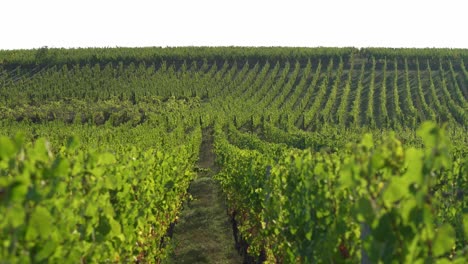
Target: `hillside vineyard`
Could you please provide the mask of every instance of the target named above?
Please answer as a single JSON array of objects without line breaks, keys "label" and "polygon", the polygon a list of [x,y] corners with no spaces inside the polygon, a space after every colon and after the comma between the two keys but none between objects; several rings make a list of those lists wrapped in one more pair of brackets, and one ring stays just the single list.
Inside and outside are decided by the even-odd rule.
[{"label": "hillside vineyard", "polygon": [[235,223],[237,237],[250,259],[270,263],[391,263],[444,262],[467,263],[468,256],[468,49],[247,48],[233,47],[44,49],[0,51],[0,216],[0,259],[10,263],[75,263],[114,262],[159,263],[171,255],[171,227],[176,223],[184,201],[189,198],[188,187],[196,175],[201,142],[209,131],[220,172],[214,176],[227,199],[228,212]]}]

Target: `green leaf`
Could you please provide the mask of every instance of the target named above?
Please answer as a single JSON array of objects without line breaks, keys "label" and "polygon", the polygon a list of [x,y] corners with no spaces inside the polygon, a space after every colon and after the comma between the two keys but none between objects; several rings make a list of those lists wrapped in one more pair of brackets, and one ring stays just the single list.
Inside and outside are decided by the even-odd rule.
[{"label": "green leaf", "polygon": [[97,177],[101,177],[106,171],[106,168],[104,167],[96,167],[92,169],[91,168],[90,172]]},{"label": "green leaf", "polygon": [[116,159],[114,155],[110,153],[102,153],[98,158],[98,164],[103,165],[107,165],[116,163]]},{"label": "green leaf", "polygon": [[109,222],[109,217],[100,216],[99,219],[99,223],[97,228],[96,231],[102,235],[102,238],[108,235],[111,230],[111,226]]},{"label": "green leaf", "polygon": [[353,179],[353,166],[348,164],[344,165],[341,171],[339,180],[341,185],[340,187],[344,189],[346,188],[350,188],[354,187],[355,183]]},{"label": "green leaf", "polygon": [[55,176],[62,176],[62,177],[67,175],[70,167],[69,161],[60,157],[54,161],[52,168],[54,177]]},{"label": "green leaf", "polygon": [[358,221],[367,223],[369,224],[373,222],[374,218],[374,210],[369,200],[364,197],[360,198],[357,204],[358,213],[357,215]]},{"label": "green leaf", "polygon": [[[420,236],[417,232],[412,238],[411,242],[409,244],[408,249],[408,253],[405,257],[405,263],[417,263],[417,258],[420,253],[421,249],[421,247],[419,247]],[[410,239],[407,239],[407,241],[410,241]]]},{"label": "green leaf", "polygon": [[24,208],[19,204],[15,204],[8,209],[7,217],[8,221],[12,226],[14,228],[21,226],[24,223],[25,219],[25,215]]},{"label": "green leaf", "polygon": [[455,232],[452,226],[448,224],[445,224],[438,228],[435,238],[433,242],[433,248],[432,246],[434,256],[438,257],[450,251],[455,244]]},{"label": "green leaf", "polygon": [[45,162],[49,160],[49,153],[48,144],[46,140],[42,138],[38,138],[40,139],[37,139],[34,145],[34,147],[30,153],[30,156],[37,160],[43,161]]},{"label": "green leaf", "polygon": [[464,229],[465,237],[468,237],[468,214],[464,214],[463,217],[463,225]]},{"label": "green leaf", "polygon": [[[449,263],[454,264],[466,264],[466,260],[467,262],[466,258],[459,257],[457,258],[456,258],[452,261]],[[461,253],[460,254],[461,256]]]},{"label": "green leaf", "polygon": [[392,232],[389,232],[389,228],[392,224],[391,223],[391,214],[389,213],[384,213],[386,214],[382,215],[378,221],[376,228],[371,232],[376,240],[376,241],[385,242],[389,243],[389,244],[393,243],[394,237]]},{"label": "green leaf", "polygon": [[365,134],[362,139],[361,144],[369,149],[373,147],[374,146],[373,142],[373,138],[372,134],[368,133],[369,134]]},{"label": "green leaf", "polygon": [[425,121],[417,131],[417,135],[421,137],[422,138],[424,143],[427,147],[434,147],[437,141],[437,137],[439,133],[439,130],[435,124],[431,122],[427,121],[426,123]]},{"label": "green leaf", "polygon": [[436,263],[439,264],[453,264],[453,262],[451,260],[447,259],[438,259]]},{"label": "green leaf", "polygon": [[391,206],[392,204],[393,203],[398,201],[402,199],[406,196],[408,195],[408,182],[406,178],[404,177],[393,177],[384,192],[382,197],[385,202],[387,206]]},{"label": "green leaf", "polygon": [[119,222],[117,221],[112,217],[108,217],[109,223],[111,228],[112,236],[117,236],[121,235],[121,226]]},{"label": "green leaf", "polygon": [[56,242],[52,240],[48,240],[41,248],[39,252],[36,254],[34,258],[36,262],[39,262],[46,259],[47,258],[55,251],[57,247],[57,243]]},{"label": "green leaf", "polygon": [[0,158],[5,159],[7,159],[13,156],[16,152],[16,148],[14,142],[7,137],[3,136],[1,136],[0,139]]},{"label": "green leaf", "polygon": [[408,224],[410,221],[411,214],[413,210],[417,210],[416,205],[417,207],[417,202],[413,199],[408,199],[403,202],[405,203],[401,203],[400,208],[400,214],[402,217],[403,223]]},{"label": "green leaf", "polygon": [[315,166],[314,170],[314,174],[321,175],[325,172],[324,168],[324,164],[323,163],[319,163]]},{"label": "green leaf", "polygon": [[105,176],[103,176],[104,186],[106,188],[112,190],[116,189],[120,184],[119,177],[118,175],[112,175],[112,177],[110,177],[107,175]]},{"label": "green leaf", "polygon": [[89,202],[85,210],[85,216],[94,217],[92,216],[97,216],[98,212],[98,206],[95,202],[91,202],[90,204]]},{"label": "green leaf", "polygon": [[166,181],[165,187],[166,191],[170,191],[174,188],[175,184],[176,183],[172,180],[171,180],[167,182]]},{"label": "green leaf", "polygon": [[28,188],[27,184],[22,183],[24,182],[14,181],[9,187],[10,191],[11,189],[11,194],[10,201],[13,202],[22,203],[25,199],[28,192]]},{"label": "green leaf", "polygon": [[53,219],[49,211],[45,208],[39,205],[35,209],[32,213],[30,218],[27,232],[26,236],[28,240],[34,239],[38,236],[42,238],[47,238],[53,230]]},{"label": "green leaf", "polygon": [[71,137],[69,137],[66,145],[68,150],[73,151],[77,149],[78,149],[79,145],[80,145],[79,140],[77,137],[73,136]]},{"label": "green leaf", "polygon": [[406,173],[402,176],[406,178],[411,182],[416,183],[418,187],[424,182],[424,178],[422,173],[423,163],[422,159],[423,157],[423,153],[419,150],[413,148],[409,148],[406,152],[406,161],[408,165],[408,167]]},{"label": "green leaf", "polygon": [[297,234],[298,229],[297,228],[292,226],[292,227],[289,228],[290,234],[294,236],[295,235]]},{"label": "green leaf", "polygon": [[23,146],[25,140],[25,136],[24,134],[20,132],[21,133],[17,133],[14,138],[14,141],[18,150],[19,149]]}]

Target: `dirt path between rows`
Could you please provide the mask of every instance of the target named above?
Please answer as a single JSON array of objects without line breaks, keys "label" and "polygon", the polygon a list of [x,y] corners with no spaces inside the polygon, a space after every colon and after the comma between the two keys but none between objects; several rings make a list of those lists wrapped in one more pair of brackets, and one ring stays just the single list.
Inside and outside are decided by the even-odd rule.
[{"label": "dirt path between rows", "polygon": [[173,238],[174,251],[169,263],[242,263],[242,259],[236,251],[231,222],[226,212],[226,206],[224,197],[221,188],[212,176],[217,173],[218,169],[215,164],[215,156],[213,152],[213,139],[212,130],[208,129],[203,131],[203,141],[201,146],[198,164],[199,170],[197,178],[190,185],[189,192],[194,199],[185,203],[179,220],[174,229]]}]

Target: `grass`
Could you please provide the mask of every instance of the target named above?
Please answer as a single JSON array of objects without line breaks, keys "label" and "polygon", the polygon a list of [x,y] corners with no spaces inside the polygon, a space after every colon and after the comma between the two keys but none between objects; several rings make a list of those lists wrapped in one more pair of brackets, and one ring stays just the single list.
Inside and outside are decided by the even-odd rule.
[{"label": "grass", "polygon": [[174,249],[168,263],[242,263],[242,259],[236,251],[231,222],[226,212],[226,206],[224,196],[218,183],[213,179],[213,175],[216,173],[217,169],[214,163],[214,156],[212,148],[213,140],[209,132],[204,133],[204,140],[201,147],[198,165],[200,167],[197,178],[192,182],[189,189],[192,199],[185,203],[178,222],[175,227],[172,241],[171,242]]}]

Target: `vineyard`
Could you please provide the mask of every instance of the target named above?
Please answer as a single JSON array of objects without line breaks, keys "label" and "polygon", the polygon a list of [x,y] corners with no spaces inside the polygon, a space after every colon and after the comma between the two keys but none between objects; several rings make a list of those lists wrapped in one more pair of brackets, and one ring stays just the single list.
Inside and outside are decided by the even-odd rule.
[{"label": "vineyard", "polygon": [[468,257],[468,49],[243,48],[237,47],[57,49],[0,51],[0,258],[1,263],[165,263],[173,256],[172,232],[190,196],[189,187],[202,171],[197,162],[205,150],[201,145],[209,138],[217,169],[212,177],[221,188],[234,229],[233,248],[235,242],[245,262],[286,263],[467,263]]}]

